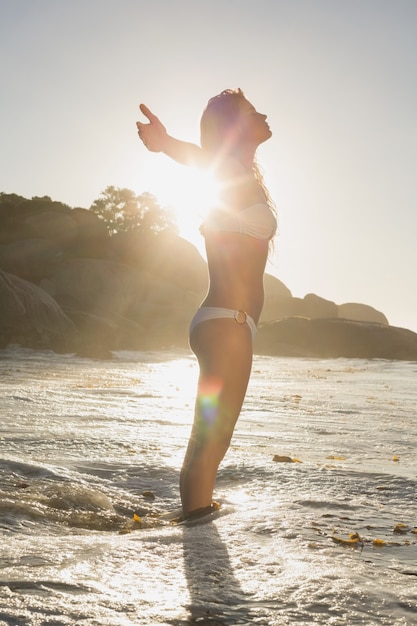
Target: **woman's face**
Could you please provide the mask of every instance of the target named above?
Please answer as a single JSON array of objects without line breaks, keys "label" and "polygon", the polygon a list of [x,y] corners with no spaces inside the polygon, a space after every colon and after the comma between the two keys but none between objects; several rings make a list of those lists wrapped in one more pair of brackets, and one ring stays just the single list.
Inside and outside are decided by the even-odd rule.
[{"label": "woman's face", "polygon": [[244,141],[248,141],[251,142],[257,146],[269,139],[272,135],[270,128],[266,121],[267,116],[258,112],[250,102],[243,98],[240,108],[239,118],[238,122],[240,133]]}]

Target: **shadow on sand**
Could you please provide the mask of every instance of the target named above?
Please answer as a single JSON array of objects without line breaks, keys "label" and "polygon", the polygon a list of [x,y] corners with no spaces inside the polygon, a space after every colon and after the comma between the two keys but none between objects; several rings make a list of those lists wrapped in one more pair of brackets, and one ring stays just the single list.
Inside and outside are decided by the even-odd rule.
[{"label": "shadow on sand", "polygon": [[266,625],[260,616],[253,615],[249,607],[251,600],[249,595],[245,593],[234,573],[227,549],[218,532],[215,524],[211,522],[188,527],[184,525],[183,536],[183,551],[185,571],[190,598],[190,603],[187,607],[190,616],[186,619],[169,622],[174,626],[190,626],[195,624],[201,626],[230,626],[234,625],[247,626],[255,624]]}]

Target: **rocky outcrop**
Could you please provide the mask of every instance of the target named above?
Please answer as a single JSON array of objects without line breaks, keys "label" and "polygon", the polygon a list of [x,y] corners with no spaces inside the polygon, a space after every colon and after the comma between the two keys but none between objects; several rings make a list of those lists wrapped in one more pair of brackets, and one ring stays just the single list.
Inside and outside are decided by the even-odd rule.
[{"label": "rocky outcrop", "polygon": [[283,356],[294,356],[328,358],[340,357],[353,358],[371,358],[409,360],[417,360],[417,334],[411,331],[382,324],[362,322],[333,318],[329,319],[292,317],[284,319],[264,325],[260,328],[255,340],[255,349],[258,353]]},{"label": "rocky outcrop", "polygon": [[48,275],[61,259],[63,254],[62,248],[50,240],[41,238],[30,238],[16,240],[4,245],[0,246],[0,267],[4,270],[32,282],[36,282],[44,276]]},{"label": "rocky outcrop", "polygon": [[[188,325],[207,288],[207,264],[194,246],[171,231],[159,232],[138,230],[109,236],[104,224],[93,212],[83,209],[73,209],[44,197],[29,202],[17,196],[1,195],[0,216],[2,223],[0,234],[0,347],[12,342],[33,347],[44,347],[108,359],[115,349],[155,349],[188,345]],[[315,294],[308,294],[303,298],[293,297],[291,291],[276,277],[265,275],[265,301],[254,351],[266,354],[303,356],[417,359],[415,333],[389,326],[384,314],[365,304],[349,303],[338,305]]]},{"label": "rocky outcrop", "polygon": [[386,317],[383,313],[368,305],[355,303],[345,303],[338,306],[338,317],[340,318],[366,322],[376,323],[388,325],[388,321]]},{"label": "rocky outcrop", "polygon": [[140,297],[148,287],[142,273],[127,266],[104,259],[72,258],[57,264],[47,277],[40,281],[39,285],[65,309],[84,311],[94,315],[103,315],[109,317],[116,315],[125,315],[131,306],[133,300],[136,296]]},{"label": "rocky outcrop", "polygon": [[103,339],[107,347],[129,347],[133,349],[143,349],[147,347],[160,347],[172,345],[186,345],[189,320],[200,301],[200,294],[180,287],[175,284],[145,270],[141,270],[114,261],[95,259],[70,259],[59,264],[49,277],[40,283],[43,289],[49,293],[75,323],[85,340],[96,345]]},{"label": "rocky outcrop", "polygon": [[272,321],[290,314],[291,304],[293,300],[291,292],[284,284],[284,283],[277,278],[268,274],[265,274],[264,278],[265,300],[261,318],[261,322],[265,322]]},{"label": "rocky outcrop", "polygon": [[333,302],[320,297],[314,294],[307,294],[303,299],[299,298],[292,298],[289,308],[290,311],[288,315],[306,317],[313,319],[317,318],[338,317],[338,306]]},{"label": "rocky outcrop", "polygon": [[348,303],[339,305],[333,302],[313,294],[307,294],[304,298],[292,297],[290,292],[286,293],[285,289],[271,296],[269,289],[270,281],[267,281],[265,285],[266,298],[264,310],[261,318],[261,322],[268,322],[290,317],[304,317],[312,319],[321,318],[339,318],[365,322],[385,324],[388,325],[388,320],[384,314],[370,306],[363,304]]},{"label": "rocky outcrop", "polygon": [[188,241],[170,232],[155,235],[154,234],[135,232],[120,233],[111,238],[111,257],[125,264],[147,272],[165,281],[169,282],[186,291],[195,291],[203,295],[207,285],[207,267],[204,260],[196,248]]},{"label": "rocky outcrop", "polygon": [[46,239],[59,245],[65,246],[74,241],[78,234],[78,228],[76,223],[72,218],[71,214],[69,214],[53,211],[46,211],[41,213],[32,215],[25,219],[25,224],[28,231],[33,233],[33,237],[40,237]]},{"label": "rocky outcrop", "polygon": [[70,345],[76,334],[75,326],[58,305],[46,292],[30,282],[0,270],[0,346],[7,346],[10,342],[37,348],[64,348],[66,343]]}]

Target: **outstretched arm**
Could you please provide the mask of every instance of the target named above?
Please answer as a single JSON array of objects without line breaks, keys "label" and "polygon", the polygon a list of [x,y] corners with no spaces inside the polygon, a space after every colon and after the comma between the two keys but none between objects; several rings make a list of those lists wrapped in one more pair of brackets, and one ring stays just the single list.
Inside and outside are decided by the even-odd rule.
[{"label": "outstretched arm", "polygon": [[150,123],[136,122],[139,137],[147,148],[149,150],[153,152],[162,152],[179,163],[186,165],[205,167],[210,164],[210,156],[200,147],[194,144],[182,141],[170,136],[167,132],[165,127],[155,115],[143,104],[139,105],[141,111],[148,119]]}]

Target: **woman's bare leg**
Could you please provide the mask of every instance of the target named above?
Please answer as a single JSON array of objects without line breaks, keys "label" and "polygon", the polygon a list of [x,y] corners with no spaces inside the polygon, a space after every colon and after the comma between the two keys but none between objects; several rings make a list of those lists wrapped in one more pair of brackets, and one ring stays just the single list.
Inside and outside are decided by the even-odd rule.
[{"label": "woman's bare leg", "polygon": [[239,415],[246,392],[252,364],[252,340],[249,328],[245,325],[239,325],[233,320],[216,319],[201,323],[194,330],[191,339],[191,346],[199,361],[200,373],[193,426],[181,473],[180,486],[183,514],[185,516],[198,509],[211,506],[218,467],[228,449],[235,425]]}]

